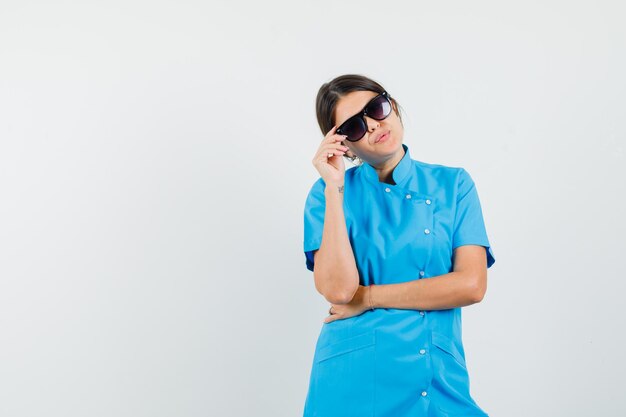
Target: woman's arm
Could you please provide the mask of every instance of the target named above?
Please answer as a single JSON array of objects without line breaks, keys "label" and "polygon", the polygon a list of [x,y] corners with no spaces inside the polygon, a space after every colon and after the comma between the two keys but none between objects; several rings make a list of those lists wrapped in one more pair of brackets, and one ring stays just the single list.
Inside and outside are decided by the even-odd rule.
[{"label": "woman's arm", "polygon": [[350,302],[359,288],[359,276],[353,251],[349,240],[343,208],[343,185],[327,184],[324,192],[326,204],[322,239],[320,247],[314,254],[314,278],[317,291],[333,304],[346,304]]},{"label": "woman's arm", "polygon": [[436,310],[467,306],[481,301],[485,295],[487,284],[486,248],[478,245],[464,245],[455,248],[453,258],[453,272],[424,279],[419,279],[404,283],[377,285],[370,286],[372,304],[374,308],[389,308],[427,310]]},{"label": "woman's arm", "polygon": [[332,303],[333,313],[324,319],[326,323],[359,315],[371,308],[388,308],[426,310],[436,310],[461,307],[480,302],[483,298],[486,291],[487,279],[487,266],[486,247],[477,245],[463,245],[456,248],[453,255],[453,272],[424,279],[418,279],[404,283],[363,286],[359,285],[349,303]]}]

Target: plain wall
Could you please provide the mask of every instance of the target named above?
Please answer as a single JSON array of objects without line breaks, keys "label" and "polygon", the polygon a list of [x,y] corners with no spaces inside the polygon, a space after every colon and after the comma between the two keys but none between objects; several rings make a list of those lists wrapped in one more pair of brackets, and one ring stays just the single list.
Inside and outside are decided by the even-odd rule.
[{"label": "plain wall", "polygon": [[404,108],[405,140],[415,160],[466,168],[476,182],[496,263],[489,271],[489,289],[483,302],[463,309],[464,339],[473,397],[491,416],[626,416],[626,382],[624,292],[626,141],[626,51],[625,6],[620,1],[452,1],[448,2],[300,1],[0,1],[0,415],[10,417],[298,416],[302,413],[316,339],[329,305],[316,291],[302,251],[304,200],[318,174],[310,161],[323,137],[315,119],[314,102],[319,86],[340,74],[359,73],[380,81]]}]

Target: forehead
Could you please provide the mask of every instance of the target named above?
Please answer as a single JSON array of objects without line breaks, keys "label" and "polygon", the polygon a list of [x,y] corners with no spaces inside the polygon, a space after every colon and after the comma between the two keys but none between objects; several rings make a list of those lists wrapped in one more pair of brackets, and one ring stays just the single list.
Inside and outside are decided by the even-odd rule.
[{"label": "forehead", "polygon": [[350,117],[360,112],[371,99],[378,95],[378,93],[371,91],[355,91],[345,95],[339,99],[336,105],[334,114],[335,118],[335,124],[339,126],[341,124]]}]

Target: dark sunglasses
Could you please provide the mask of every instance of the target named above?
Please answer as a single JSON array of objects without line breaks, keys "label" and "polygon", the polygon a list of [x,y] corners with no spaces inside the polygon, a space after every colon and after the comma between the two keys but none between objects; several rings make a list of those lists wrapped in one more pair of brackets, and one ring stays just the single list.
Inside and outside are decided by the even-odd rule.
[{"label": "dark sunglasses", "polygon": [[379,121],[388,117],[392,109],[390,97],[386,91],[384,91],[368,102],[361,112],[349,118],[336,129],[335,133],[342,135],[347,135],[347,140],[353,142],[360,140],[364,136],[368,129],[365,117],[366,116]]}]

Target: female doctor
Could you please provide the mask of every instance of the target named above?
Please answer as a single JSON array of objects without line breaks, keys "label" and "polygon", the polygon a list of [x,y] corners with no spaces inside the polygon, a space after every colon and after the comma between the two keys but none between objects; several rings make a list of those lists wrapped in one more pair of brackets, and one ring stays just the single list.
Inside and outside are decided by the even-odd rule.
[{"label": "female doctor", "polygon": [[[423,162],[411,158],[408,146],[403,143],[403,126],[397,102],[380,84],[365,76],[349,74],[338,77],[320,87],[316,101],[317,122],[325,135],[312,161],[321,176],[310,188],[304,208],[304,250],[307,268],[313,272],[316,290],[330,302],[329,315],[324,321],[317,341],[304,409],[304,417],[453,417],[488,416],[471,397],[461,333],[461,307],[480,302],[485,295],[488,269],[495,261],[488,239],[476,187],[466,169]],[[353,160],[360,159],[362,163],[345,170],[343,156]]]}]

